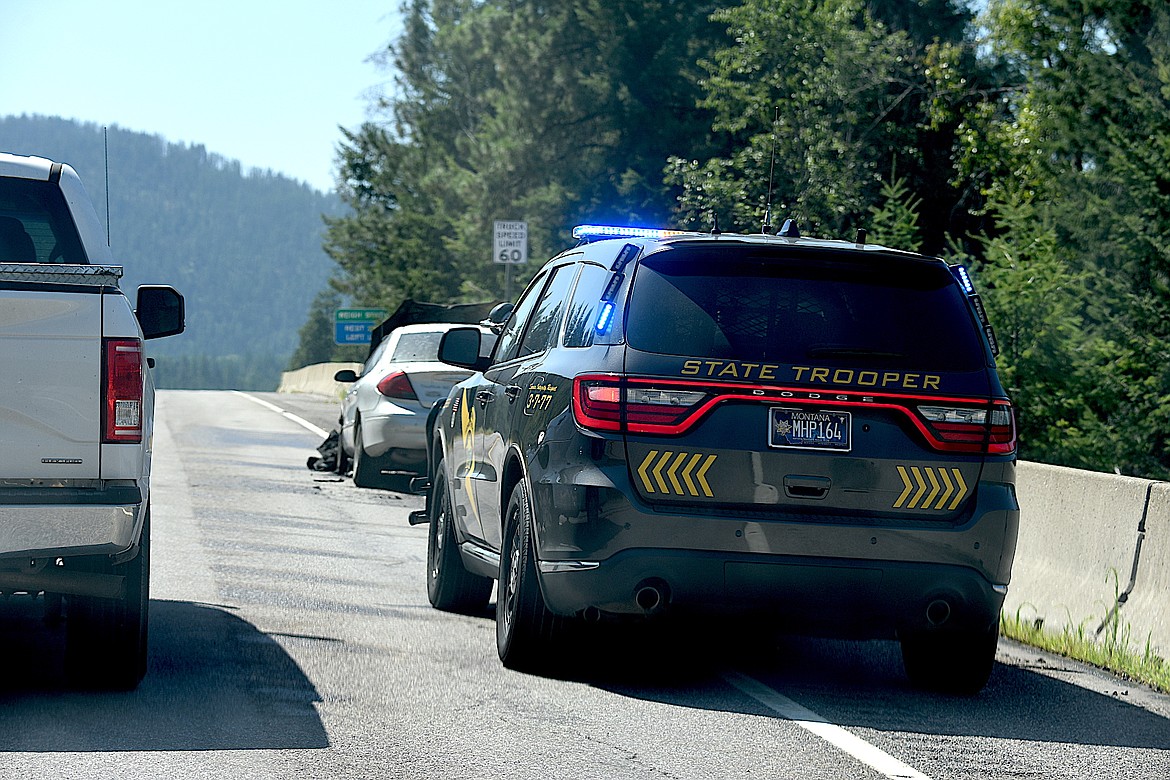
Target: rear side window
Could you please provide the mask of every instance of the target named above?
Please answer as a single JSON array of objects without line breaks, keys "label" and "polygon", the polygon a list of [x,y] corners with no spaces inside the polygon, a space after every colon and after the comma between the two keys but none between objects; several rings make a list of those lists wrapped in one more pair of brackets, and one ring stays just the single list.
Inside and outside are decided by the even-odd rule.
[{"label": "rear side window", "polygon": [[647,257],[639,266],[632,290],[627,326],[627,340],[634,349],[663,354],[751,361],[862,364],[947,371],[973,371],[985,367],[985,352],[964,298],[944,265],[884,256],[855,258],[842,254],[727,248],[678,248]]},{"label": "rear side window", "polygon": [[519,353],[521,357],[542,352],[554,345],[559,334],[568,295],[574,281],[576,266],[568,265],[556,269],[533,314],[532,320],[524,337]]},{"label": "rear side window", "polygon": [[564,343],[565,347],[589,347],[594,342],[597,311],[602,294],[610,276],[610,272],[600,266],[592,265],[583,265],[571,300],[567,311]]},{"label": "rear side window", "polygon": [[88,264],[78,234],[62,192],[54,183],[29,179],[0,177],[0,262],[19,263],[53,263]]}]

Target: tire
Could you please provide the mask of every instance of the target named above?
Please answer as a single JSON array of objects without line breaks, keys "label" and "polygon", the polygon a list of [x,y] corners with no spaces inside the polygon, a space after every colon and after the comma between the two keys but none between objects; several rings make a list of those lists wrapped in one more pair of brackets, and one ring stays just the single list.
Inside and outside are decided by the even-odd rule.
[{"label": "tire", "polygon": [[999,635],[998,623],[988,630],[980,632],[914,633],[900,638],[904,666],[911,681],[918,686],[944,693],[972,696],[978,693],[986,686],[993,668]]},{"label": "tire", "polygon": [[119,564],[106,563],[95,566],[93,570],[124,576],[125,585],[124,597],[116,599],[70,596],[66,619],[66,674],[74,685],[87,689],[134,690],[145,675],[148,655],[148,626],[150,563],[150,511],[147,507],[138,553],[133,559]]},{"label": "tire", "polygon": [[349,472],[351,467],[352,459],[346,454],[339,437],[338,444],[335,472],[340,476],[345,477]]},{"label": "tire", "polygon": [[569,621],[548,611],[537,578],[536,563],[532,539],[532,514],[526,484],[522,479],[512,491],[505,517],[505,534],[501,556],[496,615],[496,633],[498,654],[505,667],[520,671],[543,671],[550,666],[566,636]]},{"label": "tire", "polygon": [[356,419],[354,430],[354,453],[352,461],[353,479],[355,486],[369,488],[384,488],[387,484],[386,478],[381,474],[382,459],[370,456],[365,453],[362,439],[360,419]]},{"label": "tire", "polygon": [[481,611],[486,607],[494,584],[492,579],[467,572],[460,555],[454,531],[454,517],[444,461],[440,461],[433,482],[430,500],[430,520],[428,534],[427,567],[427,590],[430,603],[437,609],[464,614]]}]

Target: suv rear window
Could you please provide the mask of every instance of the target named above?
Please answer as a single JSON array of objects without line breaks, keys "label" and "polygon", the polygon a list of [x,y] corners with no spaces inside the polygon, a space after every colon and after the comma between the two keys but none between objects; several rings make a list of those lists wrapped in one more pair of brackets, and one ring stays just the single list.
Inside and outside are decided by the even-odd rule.
[{"label": "suv rear window", "polygon": [[973,371],[985,367],[985,351],[966,302],[947,268],[940,264],[883,256],[851,257],[846,253],[759,249],[739,247],[710,248],[678,247],[649,256],[640,263],[631,293],[626,336],[630,347],[652,353],[749,361],[875,364],[885,367],[926,368],[942,371]]},{"label": "suv rear window", "polygon": [[0,177],[0,262],[19,263],[55,263],[84,264],[88,263],[62,191],[54,183],[29,179]]}]

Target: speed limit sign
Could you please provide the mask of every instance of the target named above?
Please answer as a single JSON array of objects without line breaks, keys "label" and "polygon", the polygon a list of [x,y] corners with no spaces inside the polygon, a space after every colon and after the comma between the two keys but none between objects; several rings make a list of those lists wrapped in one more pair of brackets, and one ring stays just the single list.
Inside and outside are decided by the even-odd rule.
[{"label": "speed limit sign", "polygon": [[527,222],[519,221],[495,221],[493,236],[493,262],[500,264],[515,265],[526,264],[528,255]]}]

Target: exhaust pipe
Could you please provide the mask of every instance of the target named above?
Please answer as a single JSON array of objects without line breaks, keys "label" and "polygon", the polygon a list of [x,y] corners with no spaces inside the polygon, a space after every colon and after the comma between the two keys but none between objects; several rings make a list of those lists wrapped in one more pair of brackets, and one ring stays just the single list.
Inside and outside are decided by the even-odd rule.
[{"label": "exhaust pipe", "polygon": [[635,590],[634,599],[638,607],[648,615],[658,614],[664,610],[669,600],[669,588],[666,583],[660,580],[654,579],[641,582]]},{"label": "exhaust pipe", "polygon": [[952,608],[948,601],[941,599],[936,599],[927,606],[926,613],[926,618],[930,625],[937,627],[942,625],[948,621],[952,613]]}]

